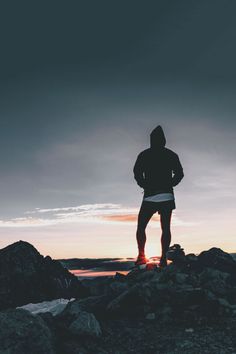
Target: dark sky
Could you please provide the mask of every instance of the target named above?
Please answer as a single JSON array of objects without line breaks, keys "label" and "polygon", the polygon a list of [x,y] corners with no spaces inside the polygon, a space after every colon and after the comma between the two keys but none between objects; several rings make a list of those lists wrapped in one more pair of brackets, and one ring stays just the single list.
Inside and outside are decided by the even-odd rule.
[{"label": "dark sky", "polygon": [[235,215],[235,170],[236,54],[236,1],[220,0],[106,1],[78,1],[9,1],[1,4],[0,31],[1,35],[0,100],[1,127],[0,134],[0,193],[1,197],[0,218],[3,222],[22,217],[25,212],[38,208],[60,208],[85,204],[119,203],[128,207],[138,207],[142,195],[133,178],[132,170],[137,154],[149,146],[149,134],[158,124],[162,125],[167,137],[167,146],[177,152],[184,166],[185,178],[182,184],[175,189],[179,211],[187,220],[220,217],[223,209],[225,215]]}]

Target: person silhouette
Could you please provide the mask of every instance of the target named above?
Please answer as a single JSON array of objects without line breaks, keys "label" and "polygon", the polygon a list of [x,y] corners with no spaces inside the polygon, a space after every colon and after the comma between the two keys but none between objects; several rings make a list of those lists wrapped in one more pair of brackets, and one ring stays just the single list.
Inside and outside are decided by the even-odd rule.
[{"label": "person silhouette", "polygon": [[135,265],[139,265],[146,264],[147,260],[145,253],[146,234],[145,230],[147,225],[153,214],[157,212],[160,216],[160,220],[162,232],[161,239],[162,252],[160,260],[160,267],[165,267],[167,264],[167,259],[166,255],[171,241],[171,233],[170,226],[171,222],[172,210],[176,208],[174,192],[173,188],[181,181],[184,176],[183,169],[177,154],[171,150],[165,147],[166,143],[166,139],[162,128],[159,124],[150,134],[150,147],[140,152],[137,157],[135,164],[133,168],[134,178],[139,186],[144,189],[142,203],[138,215],[136,237],[138,248],[138,256],[135,262]]}]

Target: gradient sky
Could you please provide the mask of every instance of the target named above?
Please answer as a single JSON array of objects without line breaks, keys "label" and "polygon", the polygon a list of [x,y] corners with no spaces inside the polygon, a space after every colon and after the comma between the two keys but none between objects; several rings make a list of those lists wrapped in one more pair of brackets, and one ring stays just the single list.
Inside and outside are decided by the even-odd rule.
[{"label": "gradient sky", "polygon": [[[133,166],[139,152],[149,146],[149,134],[159,123],[164,128],[168,147],[178,153],[184,169],[185,177],[175,189],[176,209],[173,214],[172,243],[180,243],[187,252],[197,252],[215,246],[231,252],[236,251],[235,235],[236,195],[235,185],[236,173],[235,115],[236,111],[236,2],[223,0],[103,1],[76,1],[55,2],[11,1],[1,4],[0,113],[1,121],[0,148],[0,248],[20,239],[33,243],[43,255],[48,254],[55,258],[78,257],[132,257],[137,255],[136,236],[136,221],[143,194],[133,178]],[[160,229],[157,213],[147,227],[147,256],[160,254]]]}]

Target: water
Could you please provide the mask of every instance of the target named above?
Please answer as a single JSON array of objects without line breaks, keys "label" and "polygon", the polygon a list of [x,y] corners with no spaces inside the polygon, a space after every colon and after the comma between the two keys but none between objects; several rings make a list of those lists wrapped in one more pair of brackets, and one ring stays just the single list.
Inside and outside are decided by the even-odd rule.
[{"label": "water", "polygon": [[131,270],[125,270],[127,271],[121,270],[101,270],[101,271],[90,269],[85,270],[77,269],[75,270],[69,270],[70,272],[79,278],[89,278],[107,276],[113,276],[118,272],[123,274],[125,275]]}]

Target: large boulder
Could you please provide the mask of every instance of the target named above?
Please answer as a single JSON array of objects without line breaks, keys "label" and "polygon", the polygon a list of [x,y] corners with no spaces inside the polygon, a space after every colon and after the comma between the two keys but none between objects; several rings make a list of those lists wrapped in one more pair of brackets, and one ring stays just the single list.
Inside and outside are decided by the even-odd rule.
[{"label": "large boulder", "polygon": [[232,256],[219,248],[214,247],[206,251],[201,252],[198,257],[199,262],[205,267],[210,267],[218,270],[223,272],[234,273],[235,275],[236,269],[236,262]]},{"label": "large boulder", "polygon": [[49,329],[43,320],[39,316],[31,315],[28,311],[21,309],[15,310],[7,310],[0,312],[0,345],[1,347],[0,352],[7,354],[24,354],[28,353],[41,354],[54,354],[55,352],[53,340],[53,337]]},{"label": "large boulder", "polygon": [[77,336],[86,336],[99,337],[102,333],[101,328],[99,323],[94,315],[94,314],[86,312],[87,311],[81,311],[78,315],[78,317],[70,324],[69,328],[69,332],[74,335]]},{"label": "large boulder", "polygon": [[150,311],[150,305],[153,293],[152,294],[152,289],[148,283],[137,283],[132,286],[123,292],[118,296],[108,303],[106,310],[109,315],[128,316],[138,316],[146,314]]},{"label": "large boulder", "polygon": [[207,267],[201,272],[199,277],[200,283],[202,287],[209,290],[217,295],[225,295],[227,292],[229,288],[229,284],[228,282],[230,278],[230,276],[228,273],[219,271],[219,270]]},{"label": "large boulder", "polygon": [[179,244],[174,244],[174,245],[170,247],[167,253],[167,258],[173,262],[174,263],[180,265],[183,263],[185,263],[185,253],[183,249]]},{"label": "large boulder", "polygon": [[50,300],[58,298],[64,298],[81,297],[85,296],[89,293],[78,280],[78,279],[62,266],[59,261],[53,260],[49,256],[43,257],[29,242],[19,241],[8,246],[0,250],[0,309],[18,306],[32,302],[36,303],[45,300]]},{"label": "large boulder", "polygon": [[108,304],[112,299],[111,295],[109,295],[103,294],[105,295],[91,296],[87,297],[87,298],[75,300],[68,303],[64,310],[57,316],[58,320],[66,323],[70,323],[77,318],[80,313],[80,312],[85,311],[90,313],[94,313],[98,318],[102,318],[104,317],[106,308]]}]

